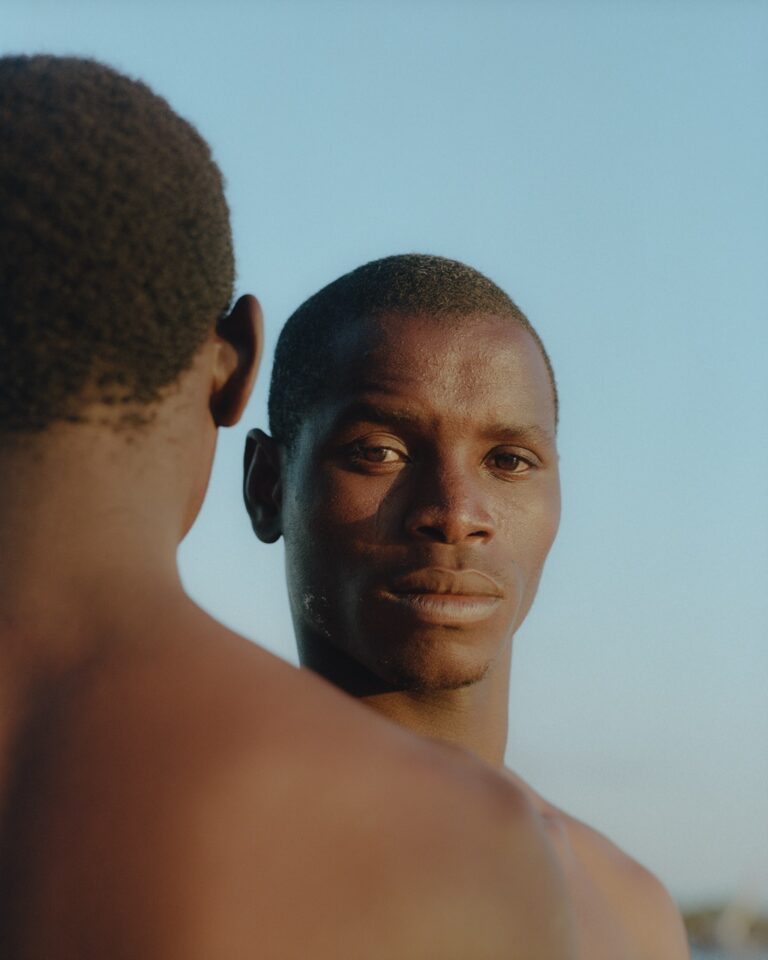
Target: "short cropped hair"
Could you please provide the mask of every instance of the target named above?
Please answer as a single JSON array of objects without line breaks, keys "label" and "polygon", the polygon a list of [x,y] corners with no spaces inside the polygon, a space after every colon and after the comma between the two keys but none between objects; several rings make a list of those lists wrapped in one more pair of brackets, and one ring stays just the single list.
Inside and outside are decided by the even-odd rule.
[{"label": "short cropped hair", "polygon": [[45,429],[52,421],[83,419],[84,397],[101,402],[149,404],[188,367],[209,331],[230,306],[234,277],[231,230],[221,174],[200,134],[146,86],[93,60],[40,55],[0,57],[0,435]]},{"label": "short cropped hair", "polygon": [[387,315],[419,314],[441,318],[469,317],[483,313],[508,318],[529,332],[541,350],[550,377],[557,413],[558,399],[555,377],[549,357],[538,334],[523,313],[503,290],[480,272],[458,261],[432,255],[407,254],[392,256],[367,263],[329,284],[302,304],[285,323],[276,347],[269,397],[269,425],[273,437],[287,448],[291,447],[308,412],[324,395],[334,370],[335,334],[344,325]]}]

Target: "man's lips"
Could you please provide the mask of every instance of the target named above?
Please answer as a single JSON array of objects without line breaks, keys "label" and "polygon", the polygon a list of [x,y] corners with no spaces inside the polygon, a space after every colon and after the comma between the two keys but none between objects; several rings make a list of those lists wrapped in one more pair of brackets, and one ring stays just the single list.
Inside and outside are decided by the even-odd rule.
[{"label": "man's lips", "polygon": [[390,582],[390,591],[395,594],[421,594],[442,595],[458,597],[469,597],[502,598],[503,593],[498,584],[487,575],[475,570],[455,570],[437,567],[430,567],[411,572],[396,578]]},{"label": "man's lips", "polygon": [[459,571],[441,568],[426,568],[396,578],[382,594],[383,598],[397,606],[419,621],[436,625],[457,627],[486,620],[492,615],[503,599],[502,591],[496,583],[487,576],[475,570],[465,570]]}]

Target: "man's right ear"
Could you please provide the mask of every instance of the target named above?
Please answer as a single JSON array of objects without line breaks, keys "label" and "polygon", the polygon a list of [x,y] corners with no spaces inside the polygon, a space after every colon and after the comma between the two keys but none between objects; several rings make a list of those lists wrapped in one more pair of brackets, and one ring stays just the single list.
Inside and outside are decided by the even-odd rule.
[{"label": "man's right ear", "polygon": [[243,491],[246,507],[250,516],[254,531],[262,542],[272,543],[278,540],[282,533],[282,464],[279,446],[274,439],[259,429],[253,429],[247,435],[244,459],[244,480]]}]

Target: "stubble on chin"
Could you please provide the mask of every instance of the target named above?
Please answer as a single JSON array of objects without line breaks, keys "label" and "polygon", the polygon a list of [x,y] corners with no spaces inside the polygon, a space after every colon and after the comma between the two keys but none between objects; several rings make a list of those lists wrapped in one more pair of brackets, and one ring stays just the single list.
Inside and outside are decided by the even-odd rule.
[{"label": "stubble on chin", "polygon": [[470,687],[484,680],[488,674],[491,667],[491,662],[461,663],[443,658],[441,663],[434,658],[407,658],[391,657],[380,661],[378,672],[394,689],[415,693],[435,693],[455,691]]}]

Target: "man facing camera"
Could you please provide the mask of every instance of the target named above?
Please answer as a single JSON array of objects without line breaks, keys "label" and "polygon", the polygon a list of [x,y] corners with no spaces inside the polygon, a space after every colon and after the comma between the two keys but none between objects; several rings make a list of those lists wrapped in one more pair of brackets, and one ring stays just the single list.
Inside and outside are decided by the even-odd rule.
[{"label": "man facing camera", "polygon": [[[303,304],[287,322],[277,346],[269,403],[271,437],[254,430],[246,455],[246,496],[255,531],[264,542],[285,539],[288,588],[301,661],[381,714],[415,731],[465,748],[502,770],[507,734],[510,661],[513,637],[530,609],[559,520],[560,500],[556,438],[558,399],[551,363],[532,325],[502,290],[475,270],[444,258],[410,255],[372,262],[333,282]],[[675,960],[688,956],[681,921],[666,892],[654,878],[596,832],[552,806],[510,772],[507,777],[527,794],[557,850],[576,916],[580,956],[594,960]]]},{"label": "man facing camera", "polygon": [[561,873],[523,791],[460,755],[407,734],[305,672],[295,670],[212,620],[184,595],[176,567],[176,548],[201,507],[219,429],[237,422],[250,392],[261,344],[260,309],[251,296],[232,303],[234,268],[229,217],[219,171],[200,135],[145,86],[92,61],[41,56],[0,58],[0,644],[0,940],[2,955],[15,960],[247,960],[479,960],[572,958]]}]

